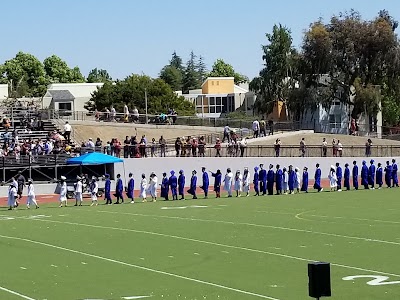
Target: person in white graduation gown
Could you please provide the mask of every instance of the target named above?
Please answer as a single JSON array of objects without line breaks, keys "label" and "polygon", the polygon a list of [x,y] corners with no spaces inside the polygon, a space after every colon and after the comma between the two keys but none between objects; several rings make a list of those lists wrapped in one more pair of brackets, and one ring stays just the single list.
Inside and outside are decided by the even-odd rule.
[{"label": "person in white graduation gown", "polygon": [[228,195],[228,197],[232,197],[232,188],[233,174],[230,168],[228,168],[224,180],[224,190],[227,191]]},{"label": "person in white graduation gown", "polygon": [[236,192],[236,197],[241,197],[242,187],[243,177],[239,169],[236,173],[234,181],[234,189]]},{"label": "person in white graduation gown", "polygon": [[249,197],[250,190],[250,186],[251,178],[248,168],[246,168],[244,169],[243,180],[243,190],[246,194],[247,197]]},{"label": "person in white graduation gown", "polygon": [[27,198],[27,208],[29,209],[32,204],[34,204],[37,210],[39,207],[35,197],[35,193],[34,189],[33,180],[32,179],[28,179],[28,186],[27,193],[28,191]]},{"label": "person in white graduation gown", "polygon": [[142,174],[142,177],[140,185],[140,197],[142,200],[142,202],[147,202],[147,193],[146,195],[147,187],[147,180],[145,174]]},{"label": "person in white graduation gown", "polygon": [[67,189],[66,178],[65,176],[61,176],[60,179],[60,194],[59,199],[60,203],[59,207],[63,207],[63,205],[64,203],[66,207],[67,205]]}]

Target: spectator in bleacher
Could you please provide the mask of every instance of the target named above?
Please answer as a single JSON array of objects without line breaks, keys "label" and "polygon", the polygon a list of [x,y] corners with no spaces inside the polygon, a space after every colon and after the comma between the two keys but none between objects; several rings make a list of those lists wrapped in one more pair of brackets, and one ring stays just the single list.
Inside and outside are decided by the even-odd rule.
[{"label": "spectator in bleacher", "polygon": [[152,138],[151,149],[151,157],[155,157],[158,155],[156,154],[157,144],[155,138]]},{"label": "spectator in bleacher", "polygon": [[343,146],[341,142],[340,141],[339,139],[337,142],[337,150],[339,157],[342,157],[343,151]]},{"label": "spectator in bleacher", "polygon": [[191,141],[191,145],[192,155],[193,157],[197,157],[198,143],[197,139],[195,136]]},{"label": "spectator in bleacher", "polygon": [[142,158],[147,157],[146,149],[147,145],[147,140],[145,135],[142,135],[142,136],[139,146],[140,151],[140,155]]},{"label": "spectator in bleacher", "polygon": [[114,156],[119,157],[120,157],[120,153],[122,148],[122,146],[118,139],[116,139],[118,138],[114,139],[113,147],[114,151]]},{"label": "spectator in bleacher", "polygon": [[365,146],[365,153],[366,157],[370,157],[371,155],[372,140],[370,139],[368,139]]},{"label": "spectator in bleacher", "polygon": [[226,126],[224,128],[223,137],[222,141],[224,144],[225,140],[226,139],[227,139],[229,143],[230,137],[230,132],[231,130],[228,124],[226,124]]},{"label": "spectator in bleacher", "polygon": [[273,135],[274,133],[274,122],[271,118],[268,122],[269,131],[269,135]]},{"label": "spectator in bleacher", "polygon": [[216,143],[214,147],[216,150],[216,157],[221,157],[221,142],[219,138],[217,138],[216,141]]},{"label": "spectator in bleacher", "polygon": [[276,139],[275,144],[274,142],[275,157],[279,157],[280,155],[281,142],[280,139]]},{"label": "spectator in bleacher", "polygon": [[3,135],[4,143],[7,144],[10,142],[11,136],[11,135],[8,128],[7,129],[6,127],[5,132]]},{"label": "spectator in bleacher", "polygon": [[110,141],[107,141],[107,143],[105,147],[104,148],[104,153],[108,155],[112,155],[111,145]]},{"label": "spectator in bleacher", "polygon": [[333,139],[332,142],[332,147],[333,157],[337,157],[337,144],[335,139]]},{"label": "spectator in bleacher", "polygon": [[70,143],[71,134],[72,128],[68,121],[67,120],[64,126],[64,136],[66,140],[67,143]]},{"label": "spectator in bleacher", "polygon": [[240,153],[240,157],[243,157],[244,155],[245,148],[247,147],[247,138],[245,137],[243,137],[242,140],[239,141]]},{"label": "spectator in bleacher", "polygon": [[327,144],[328,146],[326,139],[327,138],[323,138],[322,145],[322,156],[325,157],[327,156]]},{"label": "spectator in bleacher", "polygon": [[128,158],[129,156],[129,149],[131,142],[130,138],[128,137],[130,136],[126,136],[125,140],[124,141],[124,158]]},{"label": "spectator in bleacher", "polygon": [[105,108],[104,121],[110,121],[110,110],[107,108]]},{"label": "spectator in bleacher", "polygon": [[198,146],[199,156],[200,157],[205,157],[205,150],[206,144],[204,136],[201,136],[199,140]]},{"label": "spectator in bleacher", "polygon": [[159,140],[160,149],[161,155],[159,156],[164,157],[166,156],[166,141],[162,135]]},{"label": "spectator in bleacher", "polygon": [[96,151],[101,151],[102,143],[101,139],[99,137],[96,139],[95,146]]},{"label": "spectator in bleacher", "polygon": [[181,157],[185,157],[186,155],[186,138],[184,137],[183,136],[180,140],[180,141]]},{"label": "spectator in bleacher", "polygon": [[85,145],[87,153],[88,152],[93,152],[95,149],[95,145],[92,139],[93,138],[89,138]]},{"label": "spectator in bleacher", "polygon": [[180,155],[181,146],[181,142],[179,137],[177,137],[175,143],[176,158],[177,157],[181,156]]},{"label": "spectator in bleacher", "polygon": [[305,156],[306,149],[305,138],[302,138],[300,142],[300,156],[303,157]]}]

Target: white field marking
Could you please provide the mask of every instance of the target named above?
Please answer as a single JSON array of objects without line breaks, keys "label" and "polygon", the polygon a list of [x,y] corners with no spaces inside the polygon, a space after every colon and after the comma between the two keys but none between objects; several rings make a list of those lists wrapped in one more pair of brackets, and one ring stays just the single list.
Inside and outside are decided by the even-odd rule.
[{"label": "white field marking", "polygon": [[25,270],[27,270],[27,268],[21,266],[20,269]]},{"label": "white field marking", "polygon": [[35,300],[35,299],[19,293],[6,288],[0,286],[0,290],[4,291],[19,297],[27,300]]},{"label": "white field marking", "polygon": [[379,220],[375,219],[359,218],[352,218],[342,217],[334,216],[316,215],[308,215],[306,216],[316,217],[325,218],[342,219],[354,220],[361,221],[365,221],[376,222],[392,224],[400,224],[400,221],[393,221]]},{"label": "white field marking", "polygon": [[129,300],[138,299],[149,298],[153,296],[127,296],[125,297],[121,297],[122,299]]},{"label": "white field marking", "polygon": [[310,211],[307,211],[301,212],[295,215],[295,218],[301,220],[307,221],[311,221],[313,220],[309,220],[301,217],[303,214],[307,214],[308,213],[316,211],[314,210]]},{"label": "white field marking", "polygon": [[39,199],[47,199],[54,198],[54,196],[40,196]]},{"label": "white field marking", "polygon": [[162,210],[169,210],[180,209],[184,209],[189,208],[187,206],[184,206],[180,207],[161,207]]},{"label": "white field marking", "polygon": [[[314,259],[309,259],[278,253],[265,251],[256,249],[237,246],[218,243],[207,241],[184,237],[153,232],[122,228],[118,228],[105,226],[87,224],[67,222],[57,221],[45,219],[38,219],[34,221],[49,222],[87,227],[91,228],[106,229],[139,233],[146,234],[171,238],[199,243],[227,248],[257,253],[270,255],[285,258],[302,261],[308,262],[316,260]],[[391,276],[400,277],[400,275],[379,271],[372,270],[356,267],[335,263],[331,263],[331,265],[343,268],[378,274]],[[1,234],[0,237],[4,237]]]},{"label": "white field marking", "polygon": [[[303,229],[292,228],[277,226],[267,225],[248,223],[238,222],[238,223],[230,221],[212,220],[193,218],[178,217],[174,216],[152,215],[141,214],[129,213],[118,212],[104,211],[96,211],[102,213],[116,214],[129,215],[141,216],[146,217],[152,217],[174,219],[192,221],[206,222],[213,223],[217,223],[233,225],[243,225],[253,227],[267,228],[288,231],[307,233],[317,235],[330,236],[334,237],[358,240],[362,241],[379,243],[395,245],[400,245],[400,242],[389,241],[355,236],[342,235],[338,234],[314,231]],[[48,220],[37,220],[40,221],[50,221]]]},{"label": "white field marking", "polygon": [[[218,284],[202,280],[184,276],[159,270],[146,267],[125,262],[114,259],[75,250],[54,245],[38,241],[23,238],[8,236],[0,235],[0,238],[15,240],[30,243],[64,251],[97,259],[121,265],[155,273],[168,276],[185,280],[219,288],[239,293],[266,299],[273,300],[278,300],[280,299],[268,296],[247,291]],[[25,296],[24,295],[25,299],[36,300]]]},{"label": "white field marking", "polygon": [[201,255],[198,253],[194,253],[194,255]]},{"label": "white field marking", "polygon": [[88,264],[85,262],[81,262],[81,264],[86,265]]},{"label": "white field marking", "polygon": [[220,207],[228,207],[228,205],[217,205]]},{"label": "white field marking", "polygon": [[206,208],[209,206],[203,205],[191,205],[193,206],[189,206],[189,208]]},{"label": "white field marking", "polygon": [[0,216],[0,221],[7,220],[14,220],[15,218],[14,217],[4,216]]}]

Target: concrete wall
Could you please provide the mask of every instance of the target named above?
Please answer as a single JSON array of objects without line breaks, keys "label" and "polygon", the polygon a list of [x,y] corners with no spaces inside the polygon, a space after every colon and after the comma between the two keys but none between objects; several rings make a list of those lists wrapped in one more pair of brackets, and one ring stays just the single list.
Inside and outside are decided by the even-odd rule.
[{"label": "concrete wall", "polygon": [[[151,172],[155,172],[159,179],[162,177],[162,173],[165,172],[169,175],[169,171],[174,170],[177,174],[180,169],[184,170],[187,180],[186,184],[189,184],[189,180],[192,170],[196,170],[199,178],[203,166],[214,172],[219,168],[224,175],[229,166],[233,171],[242,170],[247,166],[253,175],[254,167],[262,163],[267,169],[269,164],[287,166],[291,164],[295,167],[299,167],[302,170],[305,166],[309,168],[310,180],[314,176],[316,163],[319,163],[322,170],[322,174],[323,178],[327,178],[329,171],[331,165],[335,165],[338,161],[344,168],[344,164],[348,162],[351,167],[353,160],[357,161],[360,169],[362,161],[365,160],[369,163],[369,159],[374,159],[376,164],[379,162],[384,165],[387,160],[391,160],[393,158],[365,158],[361,157],[353,158],[307,158],[289,158],[285,157],[275,158],[263,158],[253,157],[243,158],[227,157],[215,158],[211,157],[201,158],[184,158],[168,157],[164,158],[124,159],[124,164],[115,164],[115,174],[120,173],[122,177],[125,177],[125,182],[129,173],[132,172],[137,180],[138,180],[143,172],[148,177]],[[400,162],[400,157],[394,157],[396,161]]]},{"label": "concrete wall", "polygon": [[234,78],[224,77],[219,78],[209,77],[205,82],[202,87],[202,93],[205,94],[227,94],[234,93]]}]

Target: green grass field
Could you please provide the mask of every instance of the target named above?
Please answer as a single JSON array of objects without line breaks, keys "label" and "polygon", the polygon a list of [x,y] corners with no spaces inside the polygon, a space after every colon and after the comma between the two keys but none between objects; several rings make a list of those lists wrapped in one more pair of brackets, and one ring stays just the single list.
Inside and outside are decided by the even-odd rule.
[{"label": "green grass field", "polygon": [[[44,205],[38,210],[24,210],[8,211],[1,209],[0,242],[1,264],[0,299],[70,300],[85,299],[141,299],[144,295],[152,299],[286,299],[291,300],[308,299],[307,263],[311,261],[331,262],[332,299],[400,299],[400,189],[333,193],[329,192],[282,196],[178,201],[91,207],[77,207],[58,208],[56,203]],[[343,280],[346,276],[370,276],[351,280]]]}]

